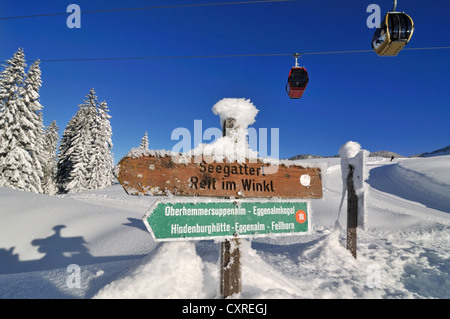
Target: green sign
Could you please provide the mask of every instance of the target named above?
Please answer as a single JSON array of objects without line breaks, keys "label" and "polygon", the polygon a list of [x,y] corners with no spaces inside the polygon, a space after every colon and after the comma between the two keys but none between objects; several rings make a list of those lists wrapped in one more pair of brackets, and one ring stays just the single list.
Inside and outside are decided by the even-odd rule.
[{"label": "green sign", "polygon": [[269,234],[295,234],[308,232],[310,221],[307,202],[287,201],[282,202],[229,200],[230,201],[208,202],[169,202],[157,201],[144,217],[144,221],[155,241],[188,240],[208,239],[220,237],[246,237],[261,236]]}]

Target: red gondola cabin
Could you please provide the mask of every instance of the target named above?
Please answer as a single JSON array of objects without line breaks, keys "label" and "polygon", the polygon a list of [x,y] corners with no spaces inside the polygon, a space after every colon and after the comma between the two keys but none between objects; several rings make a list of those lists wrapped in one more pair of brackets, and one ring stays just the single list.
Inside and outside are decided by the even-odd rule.
[{"label": "red gondola cabin", "polygon": [[286,86],[286,91],[291,99],[297,99],[301,98],[305,90],[309,80],[308,74],[304,67],[293,67],[290,72],[288,78],[288,82]]}]

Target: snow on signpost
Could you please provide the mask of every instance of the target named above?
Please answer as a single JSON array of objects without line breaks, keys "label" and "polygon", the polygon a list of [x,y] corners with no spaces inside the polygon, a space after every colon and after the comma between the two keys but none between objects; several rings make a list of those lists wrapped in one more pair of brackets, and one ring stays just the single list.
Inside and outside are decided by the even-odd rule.
[{"label": "snow on signpost", "polygon": [[[221,253],[221,293],[225,297],[241,291],[239,237],[263,236],[269,234],[292,234],[309,233],[311,222],[309,202],[301,199],[323,198],[320,166],[309,165],[269,158],[259,158],[257,152],[250,150],[247,139],[249,125],[253,124],[258,111],[249,100],[227,98],[221,100],[214,105],[213,112],[220,116],[223,135],[210,144],[201,144],[187,154],[181,154],[177,152],[133,149],[118,164],[118,180],[129,195],[152,195],[169,196],[173,198],[157,200],[144,217],[144,221],[155,241],[192,240],[212,238],[222,238]],[[176,200],[171,196],[185,196]],[[214,200],[207,197],[223,198]]]}]

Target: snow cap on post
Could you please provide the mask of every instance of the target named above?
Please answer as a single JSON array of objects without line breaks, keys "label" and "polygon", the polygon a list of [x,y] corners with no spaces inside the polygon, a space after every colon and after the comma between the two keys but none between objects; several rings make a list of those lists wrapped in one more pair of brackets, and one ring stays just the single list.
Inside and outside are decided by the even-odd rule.
[{"label": "snow cap on post", "polygon": [[251,99],[239,98],[224,98],[215,104],[212,109],[213,113],[220,116],[220,122],[222,127],[226,119],[229,118],[233,118],[236,120],[235,125],[236,127],[240,127],[244,129],[255,122],[255,118],[258,112],[259,112],[250,100]]},{"label": "snow cap on post", "polygon": [[347,160],[354,157],[359,153],[361,149],[361,145],[359,143],[351,141],[350,141],[346,143],[339,149],[339,155],[341,156],[341,160]]},{"label": "snow cap on post", "polygon": [[[210,157],[217,162],[224,162],[222,161],[232,162],[236,161],[242,163],[249,159],[256,160],[258,156],[258,152],[250,149],[247,138],[248,132],[248,126],[254,123],[258,110],[249,99],[241,98],[224,98],[216,103],[212,109],[213,113],[220,116],[220,121],[224,132],[226,132],[225,136],[220,137],[210,144],[200,144],[190,152],[195,156],[203,156]],[[224,124],[227,119],[232,119],[232,127],[228,128],[224,128]]]}]

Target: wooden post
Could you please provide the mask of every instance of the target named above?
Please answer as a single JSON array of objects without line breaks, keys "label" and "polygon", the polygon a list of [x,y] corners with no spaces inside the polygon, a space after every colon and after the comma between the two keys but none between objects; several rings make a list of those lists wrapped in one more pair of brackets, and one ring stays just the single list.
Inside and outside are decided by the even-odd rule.
[{"label": "wooden post", "polygon": [[347,199],[347,248],[352,254],[355,259],[357,258],[356,249],[357,251],[357,227],[358,205],[358,198],[356,194],[353,178],[354,172],[354,166],[349,165],[349,173],[347,177],[347,188],[348,192]]},{"label": "wooden post", "polygon": [[236,128],[235,125],[236,119],[232,118],[227,118],[224,123],[223,126],[222,130],[223,136],[226,136],[227,134],[227,130],[229,130],[235,128]]},{"label": "wooden post", "polygon": [[[239,239],[235,238],[230,240],[226,240],[221,243],[220,260],[220,264],[221,268],[220,273],[220,292],[223,298],[226,298],[236,293],[242,292],[241,267],[240,259],[241,255],[239,247],[240,245]],[[227,118],[223,125],[223,136],[226,135],[228,130],[234,129],[236,120],[233,118]]]},{"label": "wooden post", "polygon": [[241,268],[240,257],[241,255],[239,247],[240,244],[239,239],[232,239],[230,240],[226,240],[221,243],[221,256],[220,254],[221,271],[220,292],[223,298],[229,297],[235,293],[239,293],[242,291],[241,278]]}]

